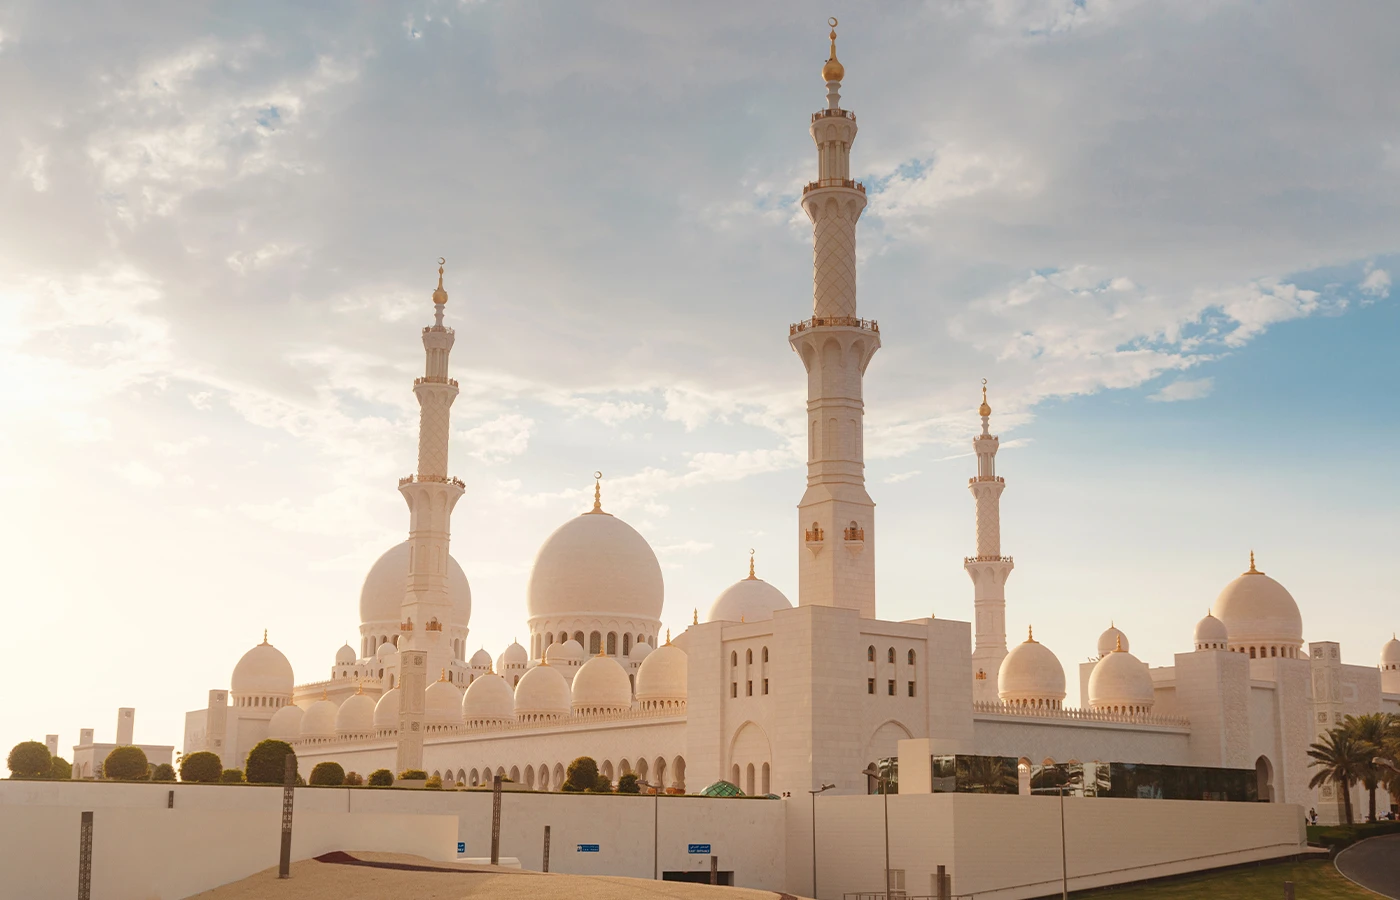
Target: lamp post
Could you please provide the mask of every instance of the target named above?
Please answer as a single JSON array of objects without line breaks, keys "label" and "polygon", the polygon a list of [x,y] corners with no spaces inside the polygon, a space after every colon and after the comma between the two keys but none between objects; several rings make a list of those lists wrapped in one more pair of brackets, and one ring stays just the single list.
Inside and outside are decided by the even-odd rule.
[{"label": "lamp post", "polygon": [[659,862],[658,855],[659,833],[659,798],[662,789],[661,785],[639,780],[638,785],[644,788],[652,790],[655,798],[654,805],[654,833],[653,854],[654,880],[659,880]]},{"label": "lamp post", "polygon": [[823,783],[819,789],[809,790],[812,797],[812,897],[817,898],[817,855],[815,825],[815,797],[819,794],[834,788],[833,784]]},{"label": "lamp post", "polygon": [[1059,794],[1060,804],[1061,843],[1062,855],[1062,900],[1068,900],[1067,877],[1067,851],[1064,800],[1066,791],[1076,786],[1075,782],[1071,780],[1062,785],[1046,788],[1033,788],[1032,792],[1044,792],[1053,790]]},{"label": "lamp post", "polygon": [[880,773],[876,765],[872,764],[860,773],[869,778],[873,776],[877,781],[877,786],[884,798],[885,863],[885,900],[889,900],[892,892],[890,883],[891,879],[889,839],[888,800],[888,777]]}]

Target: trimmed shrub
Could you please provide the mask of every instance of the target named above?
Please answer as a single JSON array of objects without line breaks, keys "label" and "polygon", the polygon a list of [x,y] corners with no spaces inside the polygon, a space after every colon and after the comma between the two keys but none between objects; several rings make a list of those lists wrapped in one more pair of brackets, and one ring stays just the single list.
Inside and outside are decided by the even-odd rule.
[{"label": "trimmed shrub", "polygon": [[426,780],[429,776],[424,770],[418,769],[407,769],[399,773],[397,780]]},{"label": "trimmed shrub", "polygon": [[325,761],[316,764],[313,768],[308,782],[312,785],[329,786],[339,786],[344,784],[346,780],[345,771],[341,765],[333,761]]},{"label": "trimmed shrub", "polygon": [[56,756],[52,758],[51,763],[49,778],[55,780],[71,780],[72,776],[72,765],[62,758]]},{"label": "trimmed shrub", "polygon": [[217,755],[208,751],[199,751],[183,756],[180,763],[179,774],[181,782],[206,783],[215,783],[220,781],[223,772],[222,763]]},{"label": "trimmed shrub", "polygon": [[172,765],[168,763],[162,763],[157,765],[152,773],[151,780],[157,782],[174,782],[176,779],[176,772]]},{"label": "trimmed shrub", "polygon": [[244,769],[246,779],[249,783],[262,784],[282,784],[285,779],[285,760],[289,755],[294,761],[297,757],[288,743],[278,740],[268,739],[260,742],[249,752]]},{"label": "trimmed shrub", "polygon": [[599,774],[593,786],[586,789],[586,792],[599,793],[612,793],[612,783],[606,776]]},{"label": "trimmed shrub", "polygon": [[585,791],[596,787],[599,779],[598,768],[595,759],[583,755],[570,763],[567,769],[566,780],[566,785],[572,785],[576,791]]},{"label": "trimmed shrub", "polygon": [[441,790],[443,786],[443,782],[440,775],[432,775],[427,778],[425,782],[425,788],[430,789]]},{"label": "trimmed shrub", "polygon": [[106,757],[103,764],[104,777],[113,780],[149,780],[150,767],[144,751],[135,746],[115,747]]},{"label": "trimmed shrub", "polygon": [[219,780],[223,783],[245,783],[246,779],[243,770],[235,769],[223,769]]},{"label": "trimmed shrub", "polygon": [[43,778],[49,775],[52,765],[52,758],[45,744],[35,741],[25,741],[14,746],[8,755],[7,764],[12,776],[18,778]]},{"label": "trimmed shrub", "polygon": [[344,784],[347,786],[360,786],[364,784],[364,777],[356,772],[352,771],[345,774]]},{"label": "trimmed shrub", "polygon": [[559,789],[562,792],[583,792],[584,789],[566,781]]},{"label": "trimmed shrub", "polygon": [[626,773],[619,777],[616,789],[616,793],[636,794],[640,794],[640,788],[638,784],[638,776],[634,773]]},{"label": "trimmed shrub", "polygon": [[368,777],[368,786],[391,786],[394,781],[393,775],[391,771],[383,768],[372,771]]}]

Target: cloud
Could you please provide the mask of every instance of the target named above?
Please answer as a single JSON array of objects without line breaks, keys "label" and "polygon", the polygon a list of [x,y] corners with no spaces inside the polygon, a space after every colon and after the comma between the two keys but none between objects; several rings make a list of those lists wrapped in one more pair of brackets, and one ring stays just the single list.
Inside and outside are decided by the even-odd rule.
[{"label": "cloud", "polygon": [[886,477],[881,481],[886,484],[895,484],[903,482],[922,474],[920,470],[912,470],[907,472],[892,474]]},{"label": "cloud", "polygon": [[1171,402],[1200,399],[1209,395],[1213,389],[1213,378],[1207,377],[1191,380],[1179,379],[1163,387],[1156,392],[1148,396],[1149,400],[1159,402]]},{"label": "cloud", "polygon": [[153,487],[164,483],[164,477],[160,472],[141,462],[133,460],[121,465],[113,467],[113,471],[132,484],[141,487]]},{"label": "cloud", "polygon": [[1358,287],[1360,292],[1370,298],[1375,299],[1383,299],[1388,297],[1391,285],[1391,276],[1386,270],[1377,268],[1369,271]]},{"label": "cloud", "polygon": [[455,436],[468,446],[470,455],[488,464],[499,464],[525,453],[529,446],[530,435],[535,423],[530,417],[512,413],[501,415],[474,428],[459,432]]}]

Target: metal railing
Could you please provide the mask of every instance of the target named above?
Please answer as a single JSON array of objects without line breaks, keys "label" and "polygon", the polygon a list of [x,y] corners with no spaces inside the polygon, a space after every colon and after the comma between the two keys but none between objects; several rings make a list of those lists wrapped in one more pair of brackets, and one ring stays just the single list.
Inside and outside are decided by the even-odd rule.
[{"label": "metal railing", "polygon": [[852,121],[856,121],[856,116],[853,112],[842,109],[833,109],[827,108],[815,113],[811,114],[811,121],[814,123],[823,118],[834,117],[846,118]]},{"label": "metal railing", "polygon": [[827,316],[825,317],[814,317],[807,320],[790,325],[790,337],[811,328],[822,327],[853,327],[879,333],[879,321],[847,316]]},{"label": "metal railing", "polygon": [[814,190],[839,187],[857,190],[859,193],[866,194],[866,188],[862,183],[849,179],[823,179],[806,184],[803,189],[804,195]]}]

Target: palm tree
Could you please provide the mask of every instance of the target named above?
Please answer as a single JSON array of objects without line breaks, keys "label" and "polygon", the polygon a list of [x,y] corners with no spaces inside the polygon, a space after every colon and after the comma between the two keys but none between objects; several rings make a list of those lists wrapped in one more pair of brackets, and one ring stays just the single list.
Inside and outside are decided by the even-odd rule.
[{"label": "palm tree", "polygon": [[1017,776],[1001,758],[979,756],[970,758],[967,769],[968,787],[971,793],[1007,793],[1019,783]]},{"label": "palm tree", "polygon": [[1323,734],[1318,742],[1311,744],[1307,753],[1312,759],[1308,766],[1321,768],[1308,783],[1311,789],[1330,782],[1339,786],[1342,793],[1347,824],[1355,824],[1350,792],[1350,787],[1361,779],[1364,771],[1370,766],[1370,760],[1376,749],[1357,738],[1343,726],[1338,726]]},{"label": "palm tree", "polygon": [[1387,770],[1371,762],[1372,757],[1381,754],[1388,741],[1400,727],[1400,718],[1388,713],[1370,713],[1359,716],[1347,715],[1340,726],[1355,739],[1362,742],[1370,748],[1366,761],[1360,773],[1360,780],[1368,792],[1368,821],[1376,821],[1376,789],[1385,779]]}]

